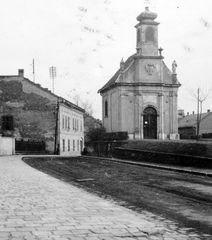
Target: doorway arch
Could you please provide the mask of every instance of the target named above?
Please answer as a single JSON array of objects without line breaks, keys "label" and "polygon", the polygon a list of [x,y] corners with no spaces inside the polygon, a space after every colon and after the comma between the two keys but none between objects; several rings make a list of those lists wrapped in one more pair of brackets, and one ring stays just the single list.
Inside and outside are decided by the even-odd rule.
[{"label": "doorway arch", "polygon": [[157,111],[152,107],[148,107],[144,109],[143,114],[143,133],[144,139],[157,139]]}]

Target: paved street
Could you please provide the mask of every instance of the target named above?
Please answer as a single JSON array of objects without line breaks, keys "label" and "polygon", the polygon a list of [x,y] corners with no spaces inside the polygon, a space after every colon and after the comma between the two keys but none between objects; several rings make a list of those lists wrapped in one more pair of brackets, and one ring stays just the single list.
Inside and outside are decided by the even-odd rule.
[{"label": "paved street", "polygon": [[143,212],[140,214],[120,206],[111,201],[105,200],[99,197],[74,186],[65,183],[36,170],[23,163],[20,156],[0,157],[0,239],[24,239],[28,240],[35,239],[77,239],[89,239],[93,240],[98,239],[139,239],[158,240],[212,239],[210,235],[199,235],[192,229],[181,228],[175,223],[155,215],[148,212]]}]

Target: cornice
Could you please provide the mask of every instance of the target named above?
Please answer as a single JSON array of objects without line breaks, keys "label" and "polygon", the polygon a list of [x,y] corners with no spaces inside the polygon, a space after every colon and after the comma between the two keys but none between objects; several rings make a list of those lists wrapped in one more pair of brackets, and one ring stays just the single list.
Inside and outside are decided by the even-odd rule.
[{"label": "cornice", "polygon": [[116,87],[124,86],[129,87],[145,86],[148,87],[163,87],[178,88],[182,85],[180,84],[174,84],[158,83],[153,83],[141,82],[129,83],[121,82],[117,82],[119,83],[114,83],[114,84],[100,91],[99,92],[99,93],[103,93],[107,91]]},{"label": "cornice", "polygon": [[161,56],[147,56],[138,55],[134,56],[134,59],[164,59],[164,57],[160,55]]}]

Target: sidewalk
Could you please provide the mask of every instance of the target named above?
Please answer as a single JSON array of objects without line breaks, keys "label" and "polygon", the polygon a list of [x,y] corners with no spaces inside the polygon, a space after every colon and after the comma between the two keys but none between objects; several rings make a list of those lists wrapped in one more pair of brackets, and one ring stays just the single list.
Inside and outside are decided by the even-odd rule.
[{"label": "sidewalk", "polygon": [[84,190],[63,182],[36,170],[30,167],[21,161],[21,156],[8,156],[0,158],[0,240],[12,239],[17,240],[24,239],[28,240],[35,239],[41,239],[62,240],[66,239],[87,240],[95,240],[103,239],[107,240],[122,239],[126,240],[130,239],[147,240],[183,240],[212,239],[212,236],[206,235],[198,235],[193,229],[181,228],[174,222],[165,219],[151,213],[145,211],[140,214],[126,208],[122,207],[111,201],[105,200]]}]

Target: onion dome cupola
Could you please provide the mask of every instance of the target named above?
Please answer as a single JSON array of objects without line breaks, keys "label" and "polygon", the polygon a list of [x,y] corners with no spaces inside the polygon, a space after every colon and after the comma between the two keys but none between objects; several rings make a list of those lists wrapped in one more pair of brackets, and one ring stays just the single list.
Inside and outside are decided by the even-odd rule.
[{"label": "onion dome cupola", "polygon": [[140,22],[135,26],[137,30],[137,41],[136,45],[137,53],[141,56],[158,56],[158,27],[159,23],[154,20],[157,18],[157,14],[153,12],[150,11],[148,7],[146,7],[144,12],[141,13],[136,19]]}]

